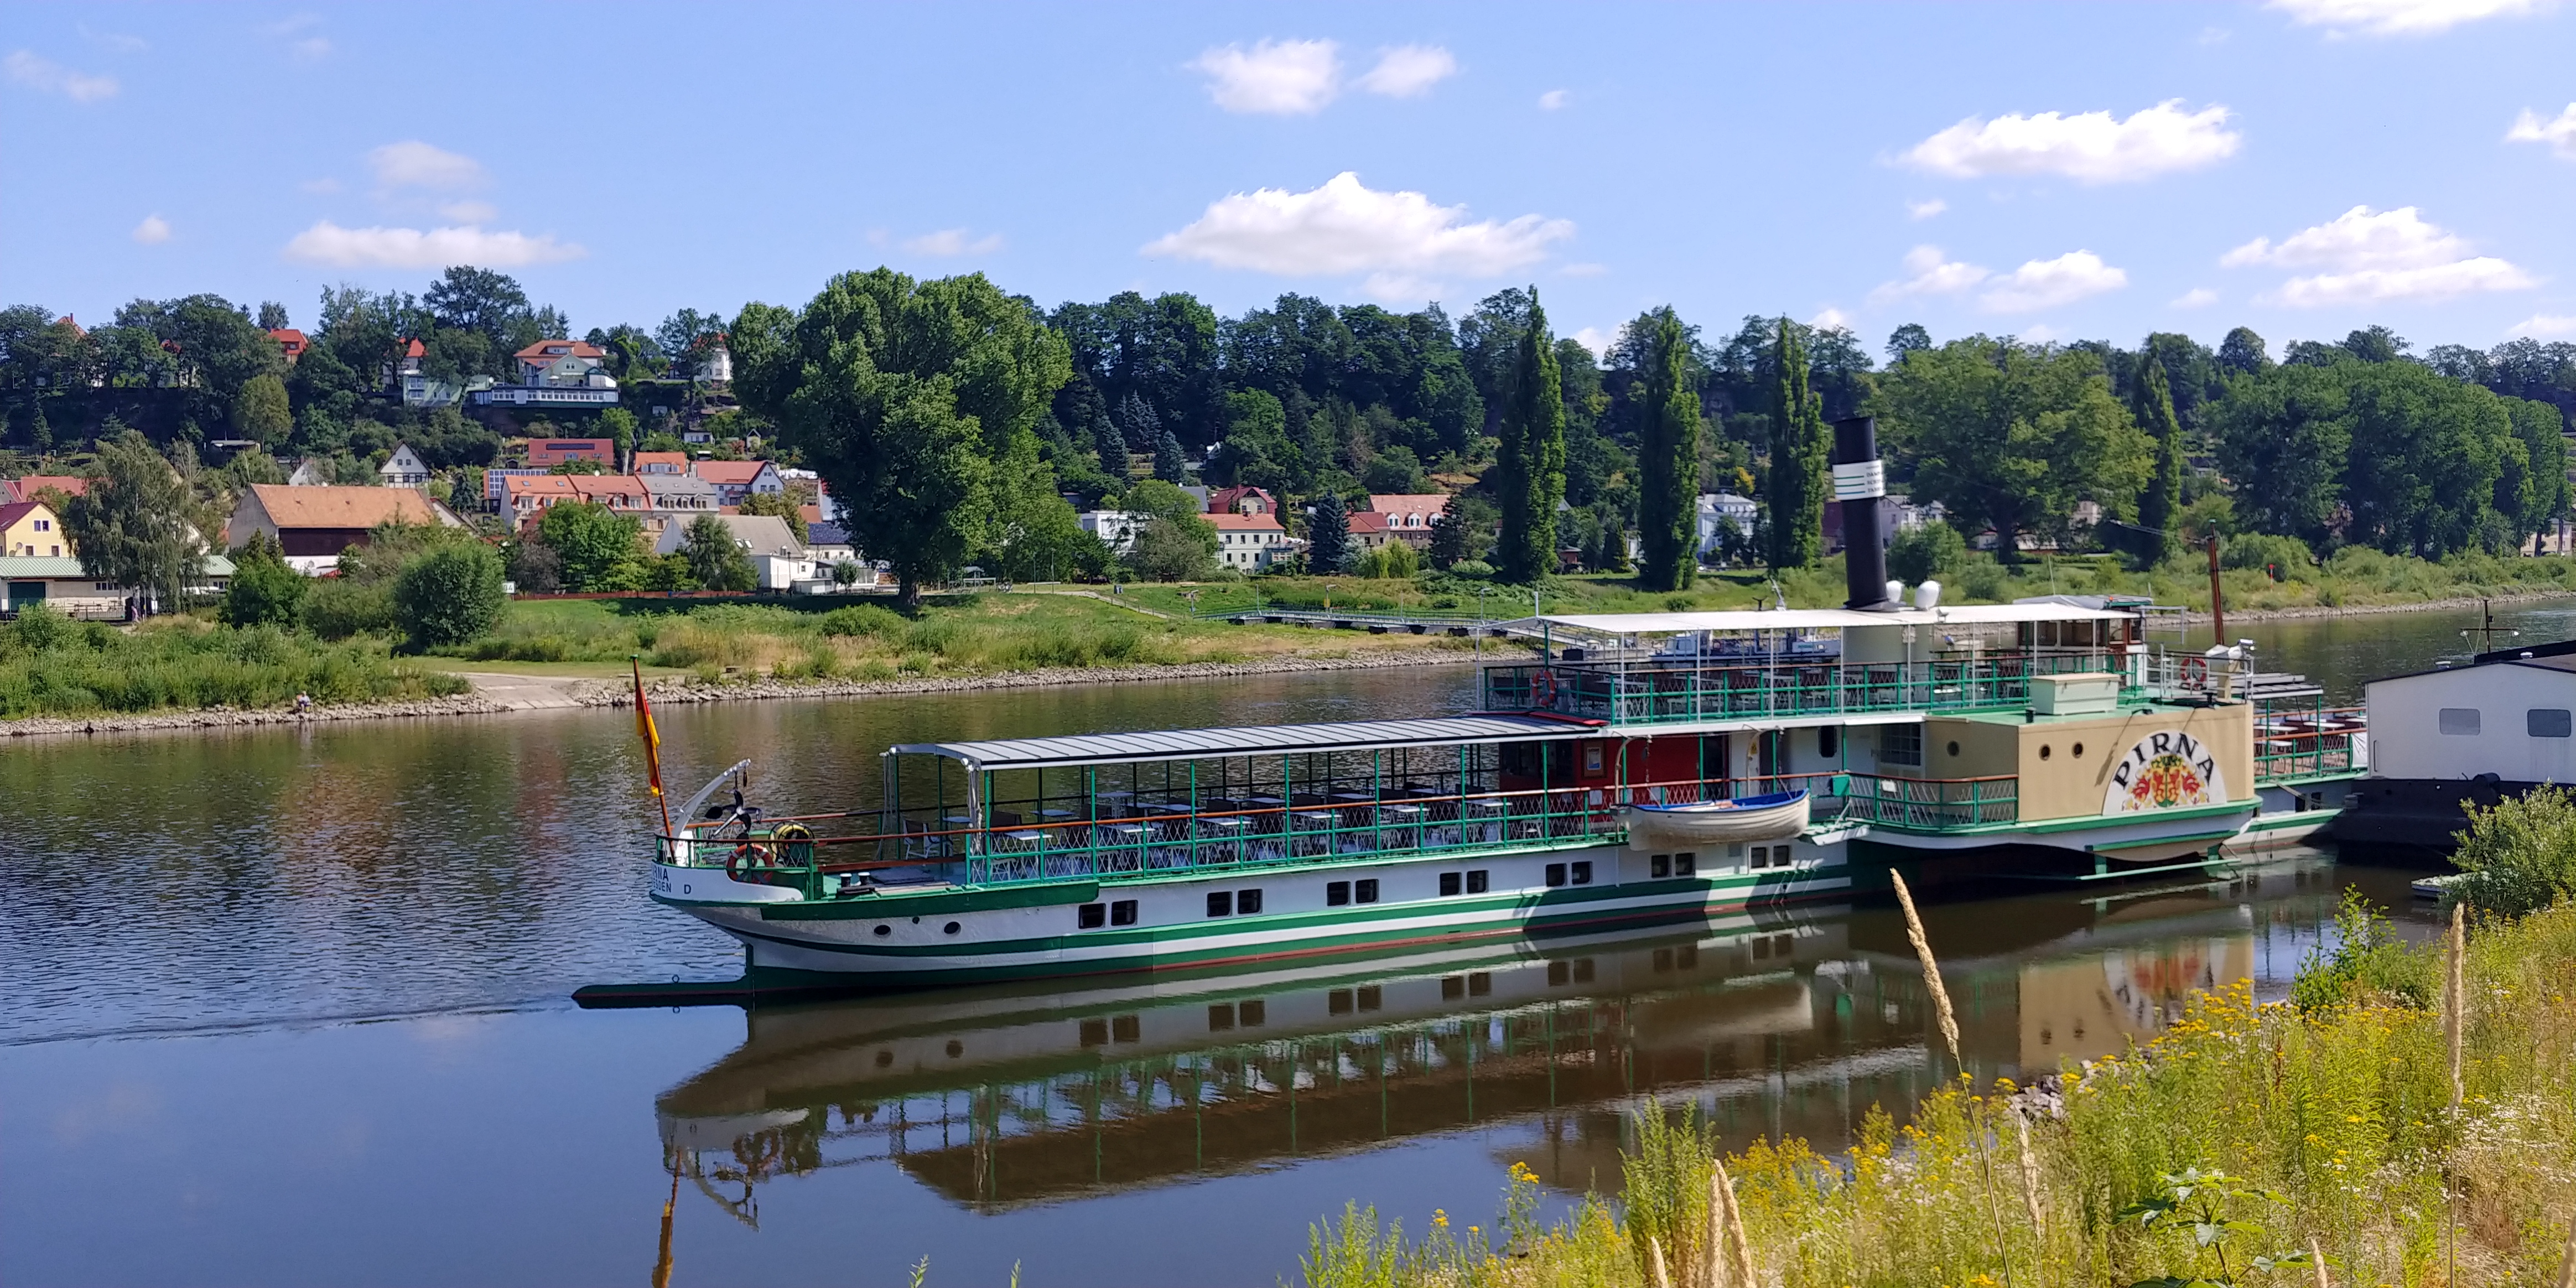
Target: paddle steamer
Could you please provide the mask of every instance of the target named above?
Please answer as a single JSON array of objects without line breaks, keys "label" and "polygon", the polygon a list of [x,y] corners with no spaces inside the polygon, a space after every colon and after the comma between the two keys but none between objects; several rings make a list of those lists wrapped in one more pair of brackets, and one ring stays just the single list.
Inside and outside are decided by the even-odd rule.
[{"label": "paddle steamer", "polygon": [[1942,606],[1936,582],[1902,600],[1879,559],[1876,453],[1866,420],[1838,425],[1836,484],[1852,543],[1850,602],[1844,609],[1533,617],[1512,626],[1536,647],[1481,672],[1479,710],[1442,717],[904,744],[885,751],[880,805],[863,815],[777,816],[745,800],[748,761],[708,784],[655,846],[651,896],[741,940],[750,969],[903,986],[1316,959],[1361,952],[1595,933],[1873,889],[1895,868],[1917,884],[2013,878],[2091,882],[2219,864],[2222,846],[2298,835],[2333,817],[2341,785],[2366,767],[2358,722],[2296,684],[2257,689],[2241,652],[2183,656],[2149,641],[2141,605],[2057,597],[2004,605]]}]

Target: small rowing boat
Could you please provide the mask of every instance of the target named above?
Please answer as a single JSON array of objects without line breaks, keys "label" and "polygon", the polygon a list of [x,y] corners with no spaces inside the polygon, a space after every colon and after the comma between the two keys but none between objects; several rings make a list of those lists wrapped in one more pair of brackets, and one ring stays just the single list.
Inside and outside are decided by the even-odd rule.
[{"label": "small rowing boat", "polygon": [[1632,846],[1650,848],[1660,845],[1705,845],[1790,838],[1803,833],[1809,822],[1809,793],[1804,789],[1755,796],[1681,805],[1635,805],[1623,810]]}]

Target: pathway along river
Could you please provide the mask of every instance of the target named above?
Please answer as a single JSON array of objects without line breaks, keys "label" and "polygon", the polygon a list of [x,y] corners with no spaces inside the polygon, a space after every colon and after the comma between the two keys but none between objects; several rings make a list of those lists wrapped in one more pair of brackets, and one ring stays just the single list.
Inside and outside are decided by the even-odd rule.
[{"label": "pathway along river", "polygon": [[[926,1254],[933,1284],[1106,1284],[1271,1284],[1294,1273],[1309,1222],[1356,1198],[1423,1230],[1434,1208],[1488,1224],[1510,1163],[1529,1162],[1560,1206],[1588,1188],[1616,1192],[1622,1109],[1641,1093],[1705,1104],[1737,1139],[1785,1131],[1833,1146],[1874,1100],[1903,1106],[1929,1079],[1919,981],[1891,912],[1824,905],[1542,960],[1501,952],[1049,994],[982,992],[782,1009],[580,1012],[565,995],[587,981],[732,977],[739,955],[725,940],[643,897],[641,761],[624,712],[580,711],[408,723],[14,742],[0,760],[0,1280],[29,1283],[398,1284],[647,1282],[676,1163],[683,1171],[671,1245],[675,1284],[898,1282]],[[2350,883],[2404,909],[2403,876],[2305,853],[2217,882],[1948,905],[1928,914],[1980,1073],[2013,1073],[2116,1050],[2166,1023],[2192,991],[2247,976],[2277,994]],[[663,716],[673,782],[694,783],[746,755],[783,798],[818,805],[869,800],[880,747],[907,739],[1429,714],[1469,703],[1471,671],[1459,668],[1001,693],[670,708]],[[2249,626],[2269,668],[2305,670],[2351,701],[2361,680],[2459,653],[2475,614],[2431,612]],[[2508,613],[2532,641],[2576,634],[2576,606],[2560,603]]]}]

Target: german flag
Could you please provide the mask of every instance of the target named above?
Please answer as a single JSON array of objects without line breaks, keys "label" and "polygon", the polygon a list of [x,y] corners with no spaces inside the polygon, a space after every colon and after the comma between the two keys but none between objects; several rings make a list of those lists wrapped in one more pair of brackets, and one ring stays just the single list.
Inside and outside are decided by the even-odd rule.
[{"label": "german flag", "polygon": [[660,736],[640,676],[640,663],[631,660],[634,676],[637,732],[644,745],[647,757],[650,791],[658,798],[664,795],[659,759]]}]

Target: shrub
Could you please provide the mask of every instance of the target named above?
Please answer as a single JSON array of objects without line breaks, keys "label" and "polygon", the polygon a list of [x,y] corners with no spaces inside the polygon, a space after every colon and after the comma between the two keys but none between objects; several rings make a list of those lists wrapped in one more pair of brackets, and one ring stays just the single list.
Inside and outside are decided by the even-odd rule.
[{"label": "shrub", "polygon": [[2300,1010],[2313,1012],[2340,1005],[2396,1002],[2420,1008],[2430,1005],[2440,988],[2438,963],[2432,953],[2415,951],[2395,936],[2387,920],[2356,890],[2347,890],[2336,918],[2332,944],[2321,944],[2302,961],[2293,982],[2291,1000]]},{"label": "shrub", "polygon": [[2448,891],[2448,898],[2487,911],[2511,915],[2529,914],[2576,893],[2576,793],[2562,787],[2545,786],[2487,808],[2468,807],[2469,824],[2452,859],[2464,874]]},{"label": "shrub", "polygon": [[18,617],[7,628],[14,644],[19,648],[29,651],[43,651],[69,639],[74,633],[74,625],[66,615],[41,603],[20,610]]},{"label": "shrub", "polygon": [[218,616],[225,624],[241,627],[264,625],[292,626],[299,620],[303,602],[311,587],[311,581],[279,561],[264,559],[248,559],[238,564],[219,606]]},{"label": "shrub", "polygon": [[446,546],[414,559],[398,574],[392,594],[398,617],[414,648],[423,649],[459,644],[492,631],[506,602],[501,561],[491,548],[478,542]]},{"label": "shrub", "polygon": [[319,581],[305,597],[303,617],[306,628],[324,639],[339,640],[362,634],[391,632],[397,625],[397,618],[389,585],[333,578]]},{"label": "shrub", "polygon": [[1887,562],[1890,575],[1910,583],[1957,575],[1968,565],[1968,553],[1964,537],[1944,522],[1934,521],[1899,533],[1889,547]]},{"label": "shrub", "polygon": [[1960,590],[1965,598],[1979,600],[1999,600],[2006,594],[2010,576],[1999,563],[1989,558],[1974,558],[1965,564],[1960,575]]},{"label": "shrub", "polygon": [[2276,534],[2256,533],[2237,536],[2224,541],[2221,550],[2221,566],[2227,569],[2267,571],[2276,581],[2311,580],[2316,563],[2315,557],[2305,543],[2294,537]]},{"label": "shrub", "polygon": [[900,634],[907,624],[901,616],[881,606],[871,604],[847,606],[834,609],[822,615],[820,622],[821,633],[825,636],[891,638]]}]

